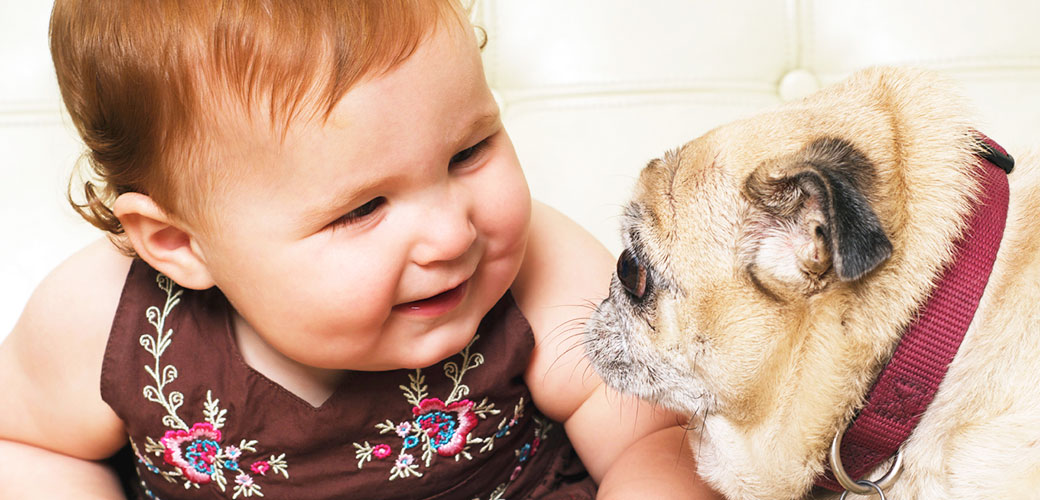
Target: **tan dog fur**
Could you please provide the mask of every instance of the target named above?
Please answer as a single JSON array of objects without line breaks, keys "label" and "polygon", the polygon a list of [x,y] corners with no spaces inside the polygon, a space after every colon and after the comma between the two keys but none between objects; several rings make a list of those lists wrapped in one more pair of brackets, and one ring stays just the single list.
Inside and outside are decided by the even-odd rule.
[{"label": "tan dog fur", "polygon": [[[976,194],[976,145],[966,104],[938,76],[916,70],[887,68],[867,70],[832,88],[765,114],[720,127],[647,165],[622,225],[627,248],[638,247],[652,274],[653,299],[637,305],[615,278],[610,297],[602,303],[586,329],[586,347],[595,367],[610,385],[692,416],[690,443],[698,457],[700,473],[730,499],[804,498],[825,466],[827,450],[837,431],[846,427],[948,258]],[[886,494],[889,499],[1040,498],[1040,175],[1034,158],[1017,155],[1018,165],[1010,176],[1011,196],[1007,226],[990,282],[967,336],[937,395],[904,448],[905,468],[900,480]],[[764,211],[756,188],[789,175],[814,140],[829,137],[847,141],[873,164],[862,190],[891,244],[891,254],[867,274],[842,280],[835,274],[835,257],[812,231],[820,223],[810,199],[788,219]]]}]

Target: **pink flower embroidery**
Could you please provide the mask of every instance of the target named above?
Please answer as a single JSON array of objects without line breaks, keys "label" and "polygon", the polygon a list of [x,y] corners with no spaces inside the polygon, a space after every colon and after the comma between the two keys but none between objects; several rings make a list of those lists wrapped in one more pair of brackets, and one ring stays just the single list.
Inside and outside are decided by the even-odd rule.
[{"label": "pink flower embroidery", "polygon": [[385,444],[379,444],[374,446],[372,452],[375,457],[380,459],[385,458],[390,455],[392,451],[391,447]]},{"label": "pink flower embroidery", "polygon": [[410,454],[401,454],[395,462],[395,466],[400,469],[406,468],[411,465],[412,465],[414,461],[414,457]]},{"label": "pink flower embroidery", "polygon": [[410,422],[405,421],[405,422],[400,423],[397,427],[395,431],[398,436],[403,438],[407,437],[411,430],[411,426]]},{"label": "pink flower embroidery", "polygon": [[253,478],[245,473],[240,473],[236,478],[236,484],[247,487],[248,488],[254,484]]},{"label": "pink flower embroidery", "polygon": [[415,422],[425,431],[437,453],[442,456],[454,456],[464,449],[468,435],[478,422],[478,417],[472,411],[473,403],[468,400],[462,400],[446,405],[439,398],[430,398],[421,400],[418,406],[413,407],[412,411],[416,417]]},{"label": "pink flower embroidery", "polygon": [[270,469],[270,464],[266,461],[259,461],[252,464],[250,468],[252,472],[265,476],[267,471]]},{"label": "pink flower embroidery", "polygon": [[216,457],[220,450],[221,433],[209,423],[195,423],[190,430],[168,430],[160,441],[165,449],[164,458],[167,463],[176,467],[191,481],[201,484],[209,483],[216,469]]}]

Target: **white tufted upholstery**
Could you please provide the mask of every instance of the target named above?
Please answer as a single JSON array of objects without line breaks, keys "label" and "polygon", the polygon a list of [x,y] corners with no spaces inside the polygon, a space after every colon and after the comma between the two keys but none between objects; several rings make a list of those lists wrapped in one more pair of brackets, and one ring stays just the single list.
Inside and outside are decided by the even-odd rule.
[{"label": "white tufted upholstery", "polygon": [[955,77],[978,108],[979,128],[1010,148],[1030,142],[1040,130],[1040,37],[1035,26],[1040,17],[1040,2],[1004,0],[990,2],[934,0],[775,0],[644,0],[637,2],[622,0],[489,0],[478,3],[478,21],[490,32],[484,58],[490,82],[500,94],[506,122],[536,196],[575,218],[618,252],[617,216],[619,203],[626,199],[635,175],[648,160],[727,121],[788,99],[797,99],[860,68],[880,64],[914,64],[934,68]]},{"label": "white tufted upholstery", "polygon": [[[474,4],[474,17],[490,36],[484,55],[488,78],[500,98],[506,123],[527,173],[535,197],[563,210],[591,230],[615,252],[619,250],[616,217],[638,171],[647,161],[717,125],[789,99],[796,99],[859,68],[879,64],[913,64],[934,68],[953,77],[976,106],[980,129],[1014,151],[1035,141],[1040,128],[1040,36],[1037,31],[1040,3],[1032,0],[724,0],[482,0]],[[0,0],[0,137],[0,159],[3,163],[0,210],[6,228],[0,258],[0,338],[9,331],[34,286],[50,268],[99,234],[74,216],[62,200],[65,181],[80,147],[64,124],[45,41],[49,2]]]}]

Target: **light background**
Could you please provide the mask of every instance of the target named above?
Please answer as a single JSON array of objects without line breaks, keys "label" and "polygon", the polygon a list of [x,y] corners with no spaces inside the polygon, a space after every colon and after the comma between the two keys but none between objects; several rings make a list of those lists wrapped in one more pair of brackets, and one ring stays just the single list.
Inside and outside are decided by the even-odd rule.
[{"label": "light background", "polygon": [[[1032,0],[676,0],[485,0],[476,2],[474,17],[491,36],[484,55],[489,80],[502,103],[505,123],[517,147],[535,197],[556,206],[593,231],[613,252],[618,253],[617,215],[639,170],[649,159],[724,122],[806,94],[857,69],[874,64],[913,64],[935,69],[952,77],[977,108],[979,127],[1013,151],[1040,141],[1040,3]],[[67,179],[81,148],[62,113],[47,47],[48,0],[0,0],[0,222],[0,339],[10,331],[34,287],[52,267],[101,234],[79,219],[63,200]]]}]

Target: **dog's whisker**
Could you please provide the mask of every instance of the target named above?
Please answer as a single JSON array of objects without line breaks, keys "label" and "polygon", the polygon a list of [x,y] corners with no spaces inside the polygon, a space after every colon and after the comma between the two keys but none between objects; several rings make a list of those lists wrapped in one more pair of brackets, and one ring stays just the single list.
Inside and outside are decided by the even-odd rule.
[{"label": "dog's whisker", "polygon": [[697,456],[701,454],[706,424],[707,412],[705,406],[705,414],[700,418],[700,422],[698,432],[698,436],[696,452]]},{"label": "dog's whisker", "polygon": [[592,377],[597,375],[591,364],[586,363],[583,371],[582,382],[587,383]]},{"label": "dog's whisker", "polygon": [[689,418],[684,422],[682,418],[676,413],[676,425],[682,429],[682,438],[677,442],[678,447],[676,459],[676,465],[681,460],[684,449],[688,448],[688,436],[690,429],[690,424],[693,419]]},{"label": "dog's whisker", "polygon": [[[560,353],[556,357],[547,369],[543,377],[548,375],[548,372],[552,370],[559,362],[570,355],[574,350],[581,348],[583,353],[586,341],[581,339],[580,334],[576,334],[569,338],[578,338],[579,340],[566,348]],[[575,369],[576,367],[577,363],[575,363]]]},{"label": "dog's whisker", "polygon": [[566,332],[576,328],[583,328],[588,319],[589,318],[579,317],[577,318],[572,318],[559,324],[548,332],[542,342],[552,341],[561,332]]}]

